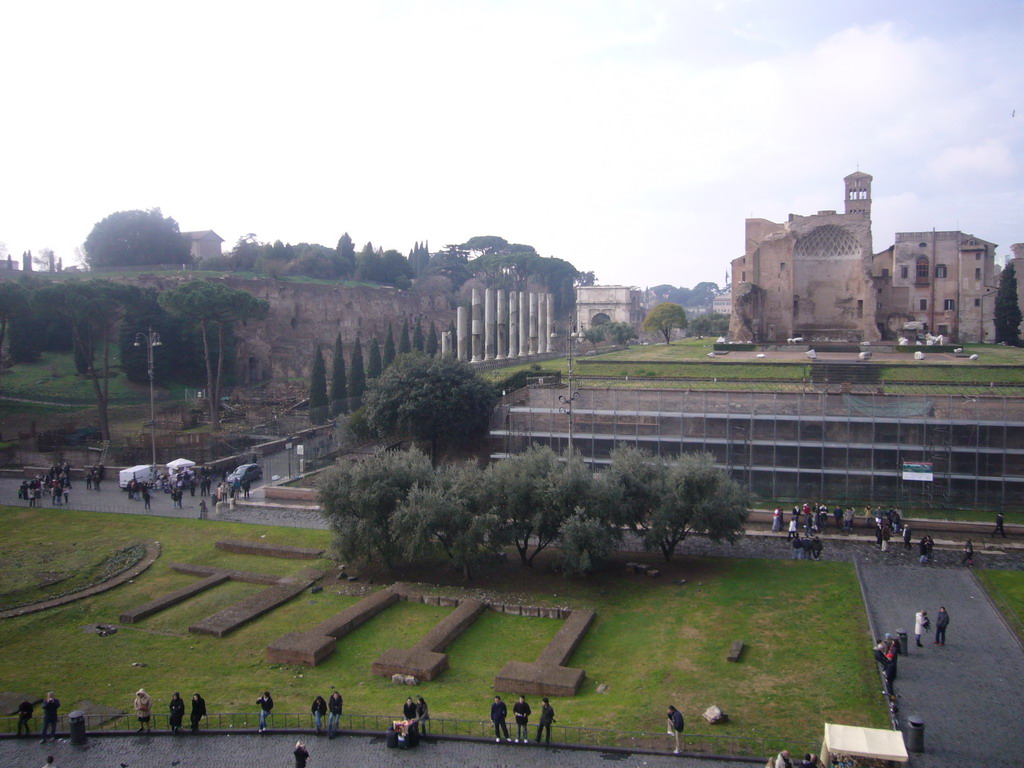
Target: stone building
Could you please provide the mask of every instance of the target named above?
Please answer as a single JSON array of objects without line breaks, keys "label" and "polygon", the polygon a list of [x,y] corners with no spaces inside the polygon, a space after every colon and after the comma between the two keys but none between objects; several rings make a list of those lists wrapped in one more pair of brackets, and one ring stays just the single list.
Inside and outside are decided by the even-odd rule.
[{"label": "stone building", "polygon": [[960,341],[989,341],[992,337],[993,296],[997,282],[994,244],[962,232],[897,232],[894,245],[878,254],[872,254],[871,211],[871,176],[858,171],[845,177],[844,213],[828,210],[809,216],[791,214],[784,224],[756,218],[746,220],[746,254],[732,262],[733,306],[729,335],[735,340],[771,343],[801,336],[807,343],[894,340],[904,333],[906,323],[918,323],[922,329]]},{"label": "stone building", "polygon": [[578,286],[576,290],[577,330],[581,333],[596,325],[608,322],[627,322],[639,329],[646,315],[642,297],[642,291],[636,288],[625,286]]},{"label": "stone building", "polygon": [[189,244],[193,259],[197,262],[210,257],[218,257],[222,255],[221,244],[225,241],[211,229],[202,231],[196,231],[182,232],[181,234]]}]

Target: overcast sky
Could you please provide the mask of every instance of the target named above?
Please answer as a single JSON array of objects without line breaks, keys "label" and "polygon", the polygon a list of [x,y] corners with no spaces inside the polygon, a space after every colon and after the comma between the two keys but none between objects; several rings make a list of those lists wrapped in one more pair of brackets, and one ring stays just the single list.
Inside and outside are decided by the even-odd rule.
[{"label": "overcast sky", "polygon": [[116,210],[159,207],[185,230],[214,229],[232,246],[241,235],[334,246],[341,234],[407,253],[416,241],[428,240],[432,250],[479,235],[498,235],[595,272],[602,284],[691,286],[706,279],[723,285],[728,262],[744,250],[744,217],[776,219],[843,207],[842,177],[858,169],[874,175],[874,250],[891,245],[895,231],[960,229],[998,243],[1000,256],[1024,238],[1024,63],[1024,4],[1019,0],[864,0],[836,3],[819,0],[533,1],[216,2],[7,2],[0,11],[2,127],[0,131],[0,239],[14,255],[51,246],[68,263],[95,223]]}]

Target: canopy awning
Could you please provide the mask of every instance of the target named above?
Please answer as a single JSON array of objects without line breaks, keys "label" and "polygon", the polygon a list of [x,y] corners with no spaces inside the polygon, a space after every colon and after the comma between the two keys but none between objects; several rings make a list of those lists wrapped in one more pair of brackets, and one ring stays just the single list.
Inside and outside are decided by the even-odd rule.
[{"label": "canopy awning", "polygon": [[904,743],[903,734],[899,731],[840,725],[826,723],[824,727],[824,739],[821,752],[822,762],[827,766],[833,754],[867,757],[904,763],[908,762],[908,754]]},{"label": "canopy awning", "polygon": [[183,458],[179,458],[167,463],[167,468],[172,473],[179,469],[189,468],[195,466],[196,462]]}]

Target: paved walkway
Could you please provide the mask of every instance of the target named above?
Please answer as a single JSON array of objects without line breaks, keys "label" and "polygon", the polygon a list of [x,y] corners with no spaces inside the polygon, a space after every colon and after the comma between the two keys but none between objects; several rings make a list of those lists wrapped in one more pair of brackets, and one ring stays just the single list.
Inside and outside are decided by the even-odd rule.
[{"label": "paved walkway", "polygon": [[[905,568],[896,569],[870,564],[860,567],[868,611],[879,634],[904,628],[910,635],[910,654],[900,658],[895,688],[900,700],[901,722],[906,723],[908,716],[919,715],[925,723],[925,754],[911,756],[915,768],[947,768],[953,766],[985,766],[989,768],[1020,768],[1024,763],[1024,729],[1020,728],[1024,713],[1024,694],[1020,685],[1024,677],[1024,652],[970,571],[962,569]],[[915,613],[927,609],[933,625],[940,606],[945,606],[951,618],[946,641],[942,647],[933,644],[934,636],[923,637],[924,648],[914,646],[913,631]]]},{"label": "paved walkway", "polygon": [[289,734],[268,734],[263,736],[242,735],[90,737],[83,747],[73,746],[66,739],[42,745],[35,739],[0,739],[0,765],[39,768],[51,754],[60,768],[144,768],[159,766],[238,768],[293,765],[292,751],[298,738],[304,740],[310,753],[310,768],[385,768],[413,766],[417,768],[505,768],[534,764],[574,768],[615,764],[630,768],[734,768],[738,766],[764,765],[764,757],[753,761],[706,760],[666,755],[636,754],[453,741],[423,742],[413,750],[386,749],[382,736],[346,736],[333,740]]}]

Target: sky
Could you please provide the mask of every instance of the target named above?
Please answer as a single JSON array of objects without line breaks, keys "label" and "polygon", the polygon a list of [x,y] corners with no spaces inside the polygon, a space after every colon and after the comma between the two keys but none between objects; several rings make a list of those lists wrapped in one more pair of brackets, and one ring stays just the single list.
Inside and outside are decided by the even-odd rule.
[{"label": "sky", "polygon": [[873,250],[889,247],[896,231],[962,230],[999,244],[999,257],[1024,238],[1024,64],[1024,4],[1018,0],[862,0],[851,4],[810,0],[460,0],[117,2],[76,2],[6,3],[0,11],[0,104],[0,240],[11,254],[50,247],[69,265],[94,224],[115,211],[158,207],[185,231],[214,229],[229,247],[249,232],[263,241],[336,243],[340,235],[407,253],[416,242],[428,241],[432,251],[477,235],[497,235],[594,271],[600,284],[692,286],[705,280],[723,285],[729,262],[744,251],[744,218],[774,219],[843,207],[843,177],[858,169],[873,175]]}]

